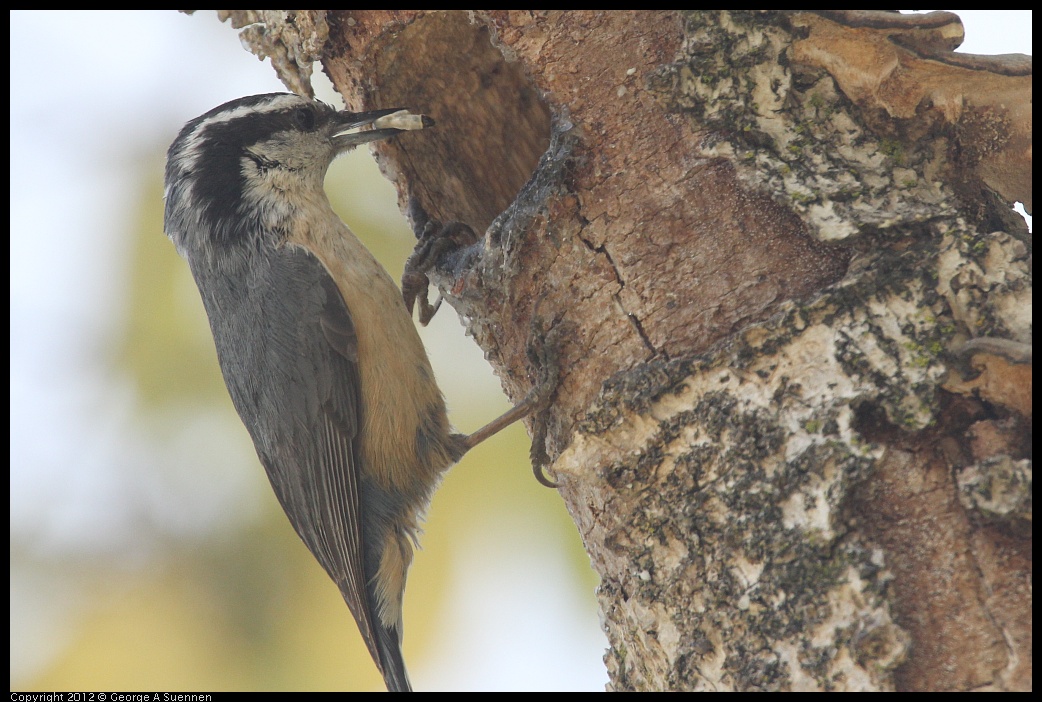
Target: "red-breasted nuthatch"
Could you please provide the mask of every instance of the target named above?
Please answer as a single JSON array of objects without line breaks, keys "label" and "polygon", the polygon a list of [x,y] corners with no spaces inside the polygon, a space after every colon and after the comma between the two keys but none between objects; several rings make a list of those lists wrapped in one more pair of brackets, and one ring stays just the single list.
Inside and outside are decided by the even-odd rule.
[{"label": "red-breasted nuthatch", "polygon": [[403,591],[421,518],[443,472],[478,442],[530,411],[526,403],[471,436],[453,433],[428,359],[400,292],[388,274],[332,210],[323,189],[324,174],[335,157],[360,144],[431,126],[430,119],[395,109],[354,114],[290,94],[266,94],[233,100],[187,123],[169,149],[165,177],[165,231],[188,262],[207,311],[223,376],[234,404],[252,438],[275,493],[297,533],[340,589],[389,690],[408,691],[410,686],[401,652]]}]

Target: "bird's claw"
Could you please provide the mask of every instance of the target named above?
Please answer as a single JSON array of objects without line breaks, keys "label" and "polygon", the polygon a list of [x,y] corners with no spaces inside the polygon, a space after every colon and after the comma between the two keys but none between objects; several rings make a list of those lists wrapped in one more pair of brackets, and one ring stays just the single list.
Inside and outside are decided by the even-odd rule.
[{"label": "bird's claw", "polygon": [[533,418],[532,427],[533,433],[530,456],[536,481],[547,487],[556,488],[560,485],[552,477],[551,462],[545,447],[549,409],[560,382],[561,366],[560,360],[562,340],[567,332],[573,331],[573,325],[556,320],[549,320],[537,314],[542,298],[536,304],[530,328],[526,351],[529,361],[537,369],[538,381],[525,398],[525,403],[531,403]]},{"label": "bird's claw", "polygon": [[426,220],[418,237],[418,243],[406,262],[402,278],[402,289],[403,299],[411,316],[418,302],[420,324],[424,326],[428,324],[440,307],[442,300],[441,295],[432,306],[429,301],[428,292],[430,283],[429,272],[433,270],[445,253],[474,244],[479,238],[470,226],[461,222],[450,222],[444,225],[430,219]]}]

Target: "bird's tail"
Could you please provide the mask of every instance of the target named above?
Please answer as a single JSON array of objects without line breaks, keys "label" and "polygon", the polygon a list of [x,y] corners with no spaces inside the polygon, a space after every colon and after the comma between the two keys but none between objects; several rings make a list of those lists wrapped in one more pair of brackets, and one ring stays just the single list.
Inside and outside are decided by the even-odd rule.
[{"label": "bird's tail", "polygon": [[401,632],[399,628],[386,628],[378,624],[376,634],[381,666],[388,691],[393,692],[411,692],[412,690],[401,649]]}]

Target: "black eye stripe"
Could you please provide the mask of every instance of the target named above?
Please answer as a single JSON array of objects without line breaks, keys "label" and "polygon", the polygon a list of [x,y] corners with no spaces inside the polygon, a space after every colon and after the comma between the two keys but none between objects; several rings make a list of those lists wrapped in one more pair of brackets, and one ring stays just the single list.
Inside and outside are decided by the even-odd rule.
[{"label": "black eye stripe", "polygon": [[276,168],[280,166],[279,162],[264,158],[262,156],[246,151],[246,157],[253,161],[261,171],[265,171]]},{"label": "black eye stripe", "polygon": [[317,125],[316,116],[313,110],[308,107],[300,107],[293,111],[292,119],[295,127],[307,132],[314,131]]}]

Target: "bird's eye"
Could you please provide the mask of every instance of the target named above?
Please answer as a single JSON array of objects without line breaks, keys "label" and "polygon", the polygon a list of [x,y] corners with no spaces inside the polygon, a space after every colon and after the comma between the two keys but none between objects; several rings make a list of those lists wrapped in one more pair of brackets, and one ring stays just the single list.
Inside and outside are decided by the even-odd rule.
[{"label": "bird's eye", "polygon": [[305,107],[301,107],[293,112],[292,118],[295,126],[302,131],[313,131],[316,127],[316,117],[313,111],[309,108]]}]

